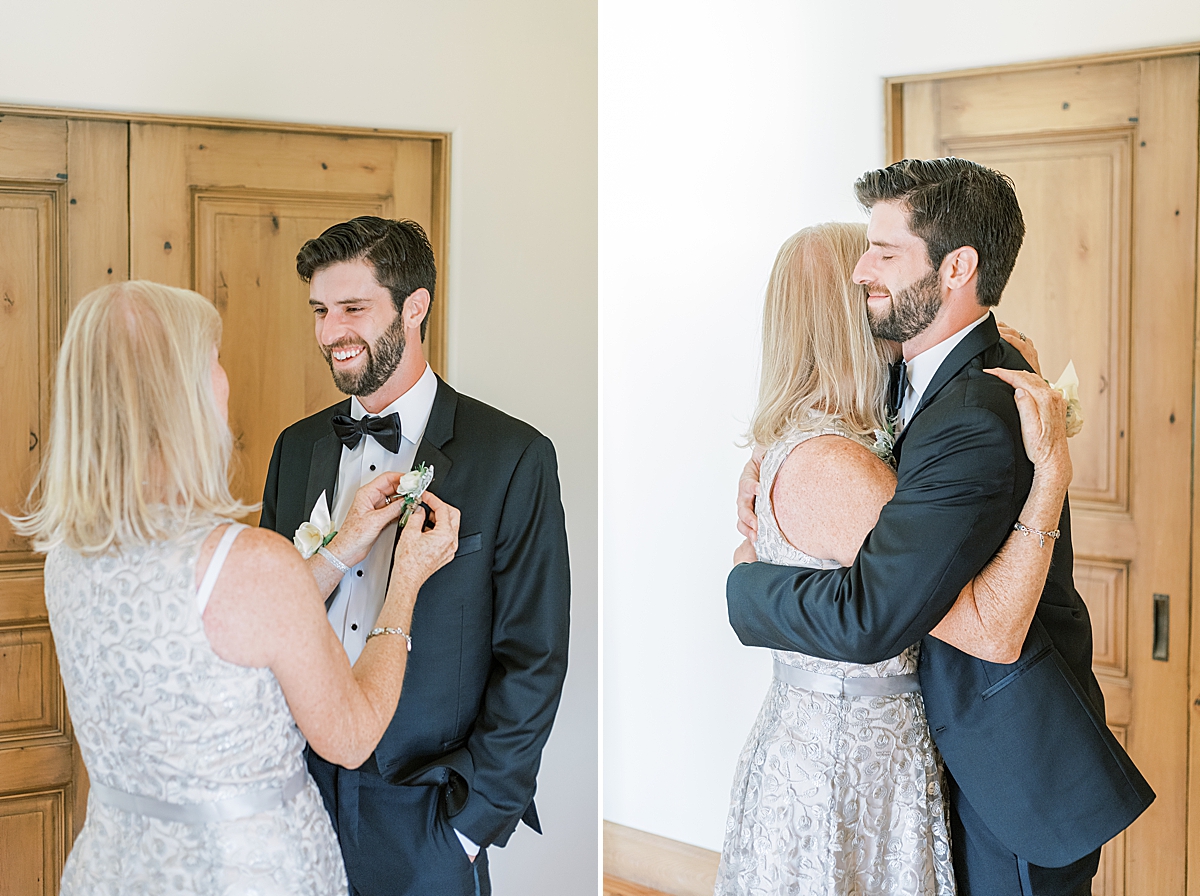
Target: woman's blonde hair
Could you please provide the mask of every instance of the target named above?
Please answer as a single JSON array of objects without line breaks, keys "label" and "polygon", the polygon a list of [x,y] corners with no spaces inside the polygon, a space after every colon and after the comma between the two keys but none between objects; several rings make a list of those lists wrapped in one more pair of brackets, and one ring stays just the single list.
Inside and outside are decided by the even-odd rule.
[{"label": "woman's blonde hair", "polygon": [[102,553],[116,546],[170,538],[206,517],[239,517],[255,509],[234,499],[229,490],[228,468],[232,452],[232,435],[218,412],[211,378],[211,354],[221,337],[221,320],[214,306],[198,293],[145,281],[130,281],[104,286],[83,298],[70,318],[58,358],[50,430],[46,453],[30,498],[28,515],[12,520],[18,533],[34,538],[33,549],[44,552],[60,543],[85,554]]},{"label": "woman's blonde hair", "polygon": [[764,304],[762,368],[758,404],[751,422],[749,437],[757,444],[768,447],[794,429],[813,430],[835,423],[873,443],[875,429],[884,429],[886,393],[892,348],[872,336],[867,314],[865,289],[852,281],[853,268],[868,246],[864,224],[830,223],[805,228],[788,239],[779,251],[771,275]]}]

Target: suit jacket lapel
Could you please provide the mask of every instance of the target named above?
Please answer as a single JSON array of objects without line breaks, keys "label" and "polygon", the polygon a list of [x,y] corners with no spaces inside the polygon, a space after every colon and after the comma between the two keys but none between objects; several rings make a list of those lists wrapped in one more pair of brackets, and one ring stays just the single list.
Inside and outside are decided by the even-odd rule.
[{"label": "suit jacket lapel", "polygon": [[323,490],[331,513],[334,506],[334,495],[338,480],[342,445],[336,434],[331,429],[328,434],[318,439],[313,446],[304,506],[309,514]]},{"label": "suit jacket lapel", "polygon": [[[434,468],[434,477],[429,487],[436,495],[438,484],[444,481],[452,466],[452,461],[441,449],[453,437],[454,421],[457,405],[457,392],[437,376],[437,389],[434,401],[424,434],[418,446],[413,465],[414,470],[422,462]],[[398,540],[401,531],[397,528],[396,539]]]},{"label": "suit jacket lapel", "polygon": [[425,424],[425,434],[421,438],[421,444],[417,446],[417,455],[413,462],[413,467],[423,463],[433,467],[433,481],[429,485],[436,495],[438,483],[445,479],[453,462],[442,452],[442,448],[454,435],[454,413],[458,408],[458,393],[448,386],[439,375],[437,379],[437,393],[433,399],[433,408],[429,413],[429,422]]},{"label": "suit jacket lapel", "polygon": [[961,342],[953,349],[940,366],[922,396],[920,404],[896,441],[893,452],[899,448],[910,428],[912,422],[932,400],[942,388],[946,385],[969,363],[976,357],[997,343],[1000,339],[994,315],[989,313],[986,319],[965,336]]}]

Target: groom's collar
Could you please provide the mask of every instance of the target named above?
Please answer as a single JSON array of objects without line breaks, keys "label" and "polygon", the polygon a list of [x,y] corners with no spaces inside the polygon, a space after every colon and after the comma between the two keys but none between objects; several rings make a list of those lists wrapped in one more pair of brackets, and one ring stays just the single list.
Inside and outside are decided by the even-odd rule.
[{"label": "groom's collar", "polygon": [[[427,363],[423,374],[410,388],[377,414],[372,416],[386,417],[393,413],[399,414],[402,437],[414,444],[419,444],[426,427],[436,395],[438,379]],[[351,397],[349,415],[356,421],[369,414],[357,397]]]},{"label": "groom's collar", "polygon": [[983,319],[971,328],[961,340],[952,349],[940,365],[924,392],[915,412],[897,438],[893,451],[899,449],[905,437],[911,430],[912,422],[933,399],[944,386],[948,383],[973,359],[999,342],[1000,338],[994,315],[989,312]]}]

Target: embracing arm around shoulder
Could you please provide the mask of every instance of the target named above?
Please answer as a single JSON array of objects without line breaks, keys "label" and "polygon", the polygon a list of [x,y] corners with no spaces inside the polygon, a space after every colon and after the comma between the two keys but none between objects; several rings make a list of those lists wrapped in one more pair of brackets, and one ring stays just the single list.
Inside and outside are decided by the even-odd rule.
[{"label": "embracing arm around shoulder", "polygon": [[1035,466],[1031,489],[1018,521],[1032,532],[1011,531],[1001,549],[961,592],[953,607],[930,634],[964,652],[991,662],[1010,664],[1017,661],[1046,582],[1055,541],[1041,533],[1057,530],[1072,475],[1072,466],[1065,435],[1066,400],[1039,377],[1022,371],[996,370],[992,373],[1016,387],[1015,399],[1021,420],[1022,438],[1028,456]]},{"label": "embracing arm around shoulder", "polygon": [[[791,544],[813,556],[833,559],[843,566],[850,566],[895,489],[895,478],[890,469],[862,446],[840,436],[821,436],[800,444],[784,462],[775,481],[772,504],[782,532]],[[1047,578],[1054,541],[1033,533],[1013,532],[1008,536],[1000,551],[963,587],[952,607],[929,634],[969,654],[991,662],[1012,663],[1018,658]],[[1036,466],[1031,490],[1019,518],[1024,526],[1044,532],[1057,528],[1071,475],[1070,456],[1065,443],[1065,401],[1036,376],[1018,371],[998,371],[996,375],[1021,388],[1015,395],[1027,454]]]},{"label": "embracing arm around shoulder", "polygon": [[[391,635],[370,639],[353,668],[329,624],[317,594],[317,586],[303,559],[289,542],[270,530],[251,528],[238,534],[203,616],[206,635],[217,656],[239,666],[269,667],[277,678],[299,729],[316,752],[328,760],[352,769],[362,764],[375,748],[395,713],[408,657],[405,638]],[[423,509],[415,510],[399,541],[387,598],[375,625],[409,630],[418,590],[427,577],[451,559],[457,547],[458,511],[427,494],[425,500],[434,508],[436,526],[422,533]],[[208,536],[196,566],[200,576],[224,528]]]}]

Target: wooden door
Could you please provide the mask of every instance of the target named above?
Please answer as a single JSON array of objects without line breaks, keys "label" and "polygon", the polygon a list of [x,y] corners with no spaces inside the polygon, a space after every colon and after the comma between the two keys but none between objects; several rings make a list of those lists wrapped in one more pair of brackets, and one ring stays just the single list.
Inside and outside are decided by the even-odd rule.
[{"label": "wooden door", "polygon": [[[441,212],[444,140],[427,137],[401,138],[289,133],[285,131],[134,123],[130,135],[131,266],[134,277],[195,289],[215,302],[225,321],[221,358],[231,380],[230,424],[235,440],[235,495],[249,502],[259,502],[273,444],[282,428],[345,397],[334,388],[328,367],[316,346],[307,288],[295,273],[295,257],[302,244],[333,224],[361,214],[411,218],[430,234],[441,273],[445,273],[444,218]],[[444,276],[440,276],[426,344],[435,371],[444,372]]]},{"label": "wooden door", "polygon": [[[45,443],[55,355],[70,308],[70,300],[106,282],[128,277],[125,165],[127,127],[121,123],[0,115],[0,384],[0,507],[12,513],[23,507]],[[62,864],[82,820],[87,783],[73,738],[47,618],[42,581],[42,558],[0,516],[0,896],[30,896],[57,893]]]},{"label": "wooden door", "polygon": [[970,158],[1012,176],[1028,228],[1026,239],[997,316],[1037,337],[1044,374],[1053,380],[1072,358],[1080,375],[1085,427],[1070,445],[1075,472],[1070,492],[1077,587],[1089,607],[1095,639],[1093,665],[1105,695],[1108,723],[1158,794],[1155,803],[1129,830],[1105,847],[1094,894],[1183,894],[1186,856],[1192,446],[1193,333],[1196,296],[1197,55],[1003,71],[889,83],[893,155],[926,158],[950,155]]}]

